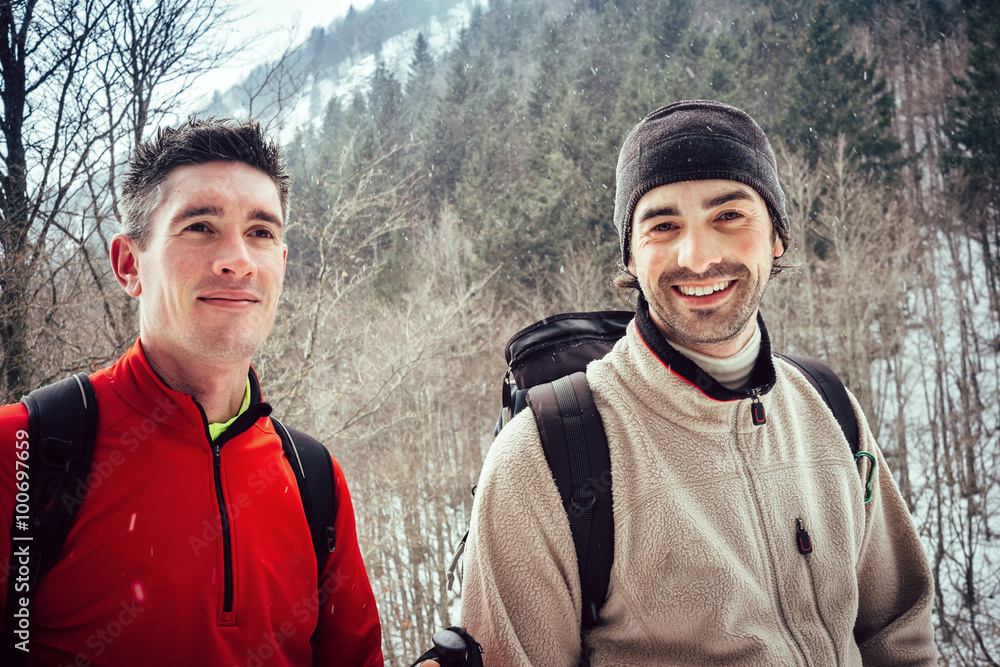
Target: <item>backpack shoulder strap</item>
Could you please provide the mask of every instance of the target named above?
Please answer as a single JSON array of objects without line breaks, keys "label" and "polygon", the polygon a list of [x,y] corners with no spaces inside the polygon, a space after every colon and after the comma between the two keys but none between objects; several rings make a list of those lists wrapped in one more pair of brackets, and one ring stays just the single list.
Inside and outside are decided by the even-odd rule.
[{"label": "backpack shoulder strap", "polygon": [[859,427],[856,415],[850,402],[845,386],[833,370],[817,360],[802,356],[779,354],[774,355],[789,363],[803,374],[810,383],[816,389],[833,413],[854,455],[858,456],[859,446]]},{"label": "backpack shoulder strap", "polygon": [[335,521],[337,506],[333,463],[329,452],[321,442],[301,431],[288,427],[272,416],[271,419],[281,439],[284,453],[294,472],[317,559],[318,577],[322,576],[327,556],[334,551],[336,542]]},{"label": "backpack shoulder strap", "polygon": [[[30,607],[40,578],[55,565],[72,524],[73,517],[86,496],[86,480],[92,458],[97,426],[97,411],[96,396],[89,378],[84,372],[35,390],[22,399],[28,410],[28,444],[24,461],[29,485],[27,515],[16,507],[11,533],[11,555],[8,572],[8,591],[4,622],[4,645],[0,653],[8,658],[3,664],[25,664],[27,652],[15,649],[16,611]],[[15,553],[26,553],[28,576],[13,576],[23,563],[21,558],[15,559]],[[28,599],[28,606],[12,604],[21,598]]]},{"label": "backpack shoulder strap", "polygon": [[562,499],[568,517],[576,551],[582,590],[582,629],[591,629],[599,620],[599,613],[607,594],[614,551],[614,528],[611,467],[607,436],[583,370],[568,376],[530,388],[528,397],[538,428],[543,449]]}]

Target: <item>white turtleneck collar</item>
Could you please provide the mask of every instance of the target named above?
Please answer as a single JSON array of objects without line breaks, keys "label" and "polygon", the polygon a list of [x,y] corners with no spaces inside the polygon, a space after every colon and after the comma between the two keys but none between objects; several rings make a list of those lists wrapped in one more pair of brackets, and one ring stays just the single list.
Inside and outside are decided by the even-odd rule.
[{"label": "white turtleneck collar", "polygon": [[673,348],[696,364],[722,385],[730,389],[737,390],[743,387],[749,379],[754,367],[760,350],[761,338],[760,328],[755,321],[754,332],[751,338],[739,352],[727,358],[717,358],[708,356],[671,342],[667,341]]}]

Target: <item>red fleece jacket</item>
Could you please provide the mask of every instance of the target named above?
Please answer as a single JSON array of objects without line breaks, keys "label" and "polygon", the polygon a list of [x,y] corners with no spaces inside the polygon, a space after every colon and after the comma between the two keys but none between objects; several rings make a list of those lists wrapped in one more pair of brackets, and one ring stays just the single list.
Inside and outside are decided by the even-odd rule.
[{"label": "red fleece jacket", "polygon": [[[295,479],[251,372],[251,407],[218,438],[221,493],[217,488],[213,450],[203,411],[191,396],[171,390],[152,372],[138,343],[114,365],[91,376],[98,399],[98,433],[88,485],[77,492],[83,500],[56,566],[40,581],[30,621],[32,665],[195,665],[230,666],[382,665],[380,624],[372,591],[357,542],[353,507],[340,465],[333,461],[337,487],[336,548],[327,561],[322,585],[317,586],[315,556]],[[4,609],[13,511],[17,431],[26,428],[27,412],[21,403],[0,408],[0,564],[4,580],[0,586],[0,610]],[[229,519],[229,539],[224,534],[220,496]],[[318,626],[316,654],[309,640]]]}]

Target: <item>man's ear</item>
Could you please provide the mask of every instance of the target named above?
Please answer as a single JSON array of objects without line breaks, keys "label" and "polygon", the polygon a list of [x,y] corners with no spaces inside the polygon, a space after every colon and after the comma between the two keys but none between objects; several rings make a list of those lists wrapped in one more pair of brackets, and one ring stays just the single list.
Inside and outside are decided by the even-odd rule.
[{"label": "man's ear", "polygon": [[786,248],[780,236],[776,235],[774,247],[774,259],[780,259],[786,251]]},{"label": "man's ear", "polygon": [[141,286],[138,273],[138,264],[139,258],[138,251],[135,245],[135,240],[125,234],[119,233],[113,237],[110,249],[110,258],[115,277],[129,295],[134,298],[141,295]]}]

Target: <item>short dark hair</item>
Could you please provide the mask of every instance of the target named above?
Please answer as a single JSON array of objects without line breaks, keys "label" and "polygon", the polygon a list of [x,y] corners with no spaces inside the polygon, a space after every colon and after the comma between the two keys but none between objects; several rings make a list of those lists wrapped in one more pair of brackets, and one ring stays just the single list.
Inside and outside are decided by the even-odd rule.
[{"label": "short dark hair", "polygon": [[288,198],[290,179],[285,161],[278,146],[265,136],[258,122],[254,120],[241,121],[211,118],[191,119],[176,128],[162,127],[151,140],[140,143],[132,155],[122,188],[119,209],[123,232],[135,241],[141,250],[145,248],[150,234],[150,216],[161,202],[163,184],[174,169],[184,166],[197,165],[220,161],[245,163],[269,176],[277,188],[281,205],[283,218],[287,218]]}]

